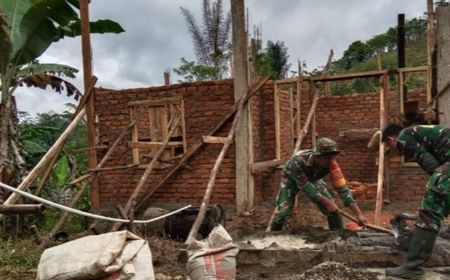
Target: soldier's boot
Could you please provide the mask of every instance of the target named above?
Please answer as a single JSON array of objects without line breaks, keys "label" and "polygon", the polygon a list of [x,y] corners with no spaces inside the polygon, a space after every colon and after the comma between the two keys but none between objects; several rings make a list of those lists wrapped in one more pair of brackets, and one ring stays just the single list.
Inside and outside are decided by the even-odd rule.
[{"label": "soldier's boot", "polygon": [[336,230],[343,229],[343,221],[341,215],[337,212],[332,212],[334,213],[329,213],[327,216],[329,228],[331,230]]},{"label": "soldier's boot", "polygon": [[283,224],[275,223],[277,222],[272,222],[271,227],[271,231],[281,231],[283,227]]},{"label": "soldier's boot", "polygon": [[422,277],[425,273],[422,268],[422,266],[431,254],[438,234],[437,232],[431,231],[419,227],[415,227],[413,235],[406,259],[404,263],[398,267],[386,269],[386,275],[389,276],[404,278],[409,279],[422,279]]}]

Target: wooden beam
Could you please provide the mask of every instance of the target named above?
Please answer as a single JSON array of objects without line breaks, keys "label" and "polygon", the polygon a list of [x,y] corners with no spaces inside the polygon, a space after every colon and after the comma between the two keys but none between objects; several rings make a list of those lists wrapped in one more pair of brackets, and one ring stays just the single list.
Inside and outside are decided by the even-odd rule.
[{"label": "wooden beam", "polygon": [[256,162],[251,165],[251,171],[253,174],[257,174],[265,172],[270,172],[274,170],[276,168],[283,164],[283,162],[284,161],[275,159],[273,160],[266,161],[260,162]]},{"label": "wooden beam", "polygon": [[304,125],[297,138],[297,140],[296,144],[294,148],[294,154],[298,152],[299,151],[305,136],[306,136],[307,132],[316,109],[318,103],[319,97],[318,93],[315,92],[315,84],[313,81],[311,84],[311,90],[312,88],[314,93],[312,102],[311,107]]},{"label": "wooden beam", "polygon": [[[85,92],[87,92],[92,79],[92,52],[90,40],[89,13],[89,0],[79,0],[80,10],[81,36],[83,63],[83,76]],[[87,101],[86,109],[87,121],[88,145],[90,147],[96,147],[95,121],[94,94],[92,94]],[[93,210],[98,209],[100,205],[99,194],[99,183],[97,178],[93,178],[91,181],[90,189],[91,197],[91,206]],[[88,168],[95,168],[97,165],[97,154],[95,150],[90,150],[88,154]]]},{"label": "wooden beam", "polygon": [[335,81],[352,79],[361,78],[379,77],[383,75],[383,74],[387,74],[389,72],[386,70],[370,70],[372,71],[367,71],[352,73],[348,73],[330,76],[314,77],[311,78],[312,81],[317,82]]},{"label": "wooden beam", "polygon": [[428,66],[418,66],[414,67],[407,67],[399,68],[397,69],[399,73],[408,73],[423,72],[427,72],[428,70]]},{"label": "wooden beam", "polygon": [[128,106],[133,106],[131,107],[140,106],[145,106],[152,107],[168,105],[173,104],[180,104],[182,99],[182,97],[174,97],[172,98],[165,98],[153,100],[144,100],[132,101],[128,102]]},{"label": "wooden beam", "polygon": [[280,109],[279,94],[278,85],[274,83],[274,113],[275,129],[276,145],[275,149],[276,153],[276,159],[281,159],[281,143],[280,120]]},{"label": "wooden beam", "polygon": [[[134,141],[128,141],[127,144],[127,146],[134,149],[138,148],[139,149],[152,149],[160,147],[164,145],[164,142],[154,142]],[[166,147],[181,147],[183,146],[183,142],[181,141],[172,141],[167,143]]]},{"label": "wooden beam", "polygon": [[71,153],[76,153],[74,154],[85,152],[87,152],[91,150],[96,150],[96,151],[108,149],[110,147],[106,145],[101,145],[103,146],[91,147],[86,147],[72,150]]},{"label": "wooden beam", "polygon": [[42,212],[45,208],[43,204],[18,204],[14,205],[0,205],[0,213],[3,214],[33,214]]},{"label": "wooden beam", "polygon": [[[147,190],[145,194],[144,193],[143,198],[138,204],[137,202],[136,211],[141,209],[148,198],[173,175],[180,167],[184,165],[186,161],[202,147],[204,143],[201,141],[193,145],[183,156],[178,163],[171,168],[165,173],[160,181],[155,185]],[[269,80],[269,76],[264,76],[252,85],[245,96],[240,99],[244,101],[242,102],[247,102],[253,95],[257,93],[260,88]],[[230,117],[234,115],[237,110],[238,102],[231,107],[230,112],[206,135],[213,135],[228,121]]]},{"label": "wooden beam", "polygon": [[203,140],[203,143],[220,144],[225,144],[227,140],[227,138],[225,137],[221,137],[213,136],[205,135],[207,136],[202,136]]}]

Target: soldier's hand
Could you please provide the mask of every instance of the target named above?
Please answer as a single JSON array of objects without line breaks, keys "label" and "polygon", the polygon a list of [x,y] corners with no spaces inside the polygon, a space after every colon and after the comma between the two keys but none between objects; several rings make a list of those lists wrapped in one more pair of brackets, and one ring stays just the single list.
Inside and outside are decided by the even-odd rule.
[{"label": "soldier's hand", "polygon": [[332,201],[330,200],[329,199],[325,205],[326,209],[331,213],[334,213],[338,211],[338,206]]},{"label": "soldier's hand", "polygon": [[368,224],[368,222],[366,218],[361,214],[356,217],[358,221],[358,224],[361,226],[366,226],[364,225]]}]

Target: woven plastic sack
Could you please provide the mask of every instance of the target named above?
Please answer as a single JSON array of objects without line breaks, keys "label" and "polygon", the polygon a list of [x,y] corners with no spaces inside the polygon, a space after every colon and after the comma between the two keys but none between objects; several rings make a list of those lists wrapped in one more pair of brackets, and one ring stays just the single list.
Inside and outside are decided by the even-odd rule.
[{"label": "woven plastic sack", "polygon": [[187,268],[189,277],[193,280],[224,280],[235,279],[236,275],[236,255],[238,254],[238,250],[231,237],[225,229],[220,224],[212,230],[207,239],[200,241],[195,240],[187,247],[188,257]]}]

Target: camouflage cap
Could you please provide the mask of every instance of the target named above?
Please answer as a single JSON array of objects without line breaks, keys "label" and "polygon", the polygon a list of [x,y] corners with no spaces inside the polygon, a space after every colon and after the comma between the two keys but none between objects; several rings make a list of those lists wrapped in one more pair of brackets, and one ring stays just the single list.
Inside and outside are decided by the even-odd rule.
[{"label": "camouflage cap", "polygon": [[330,154],[336,154],[341,152],[341,151],[337,149],[337,147],[336,142],[329,138],[324,137],[322,138],[317,139],[316,143],[316,147],[313,151],[314,156],[315,155]]}]

